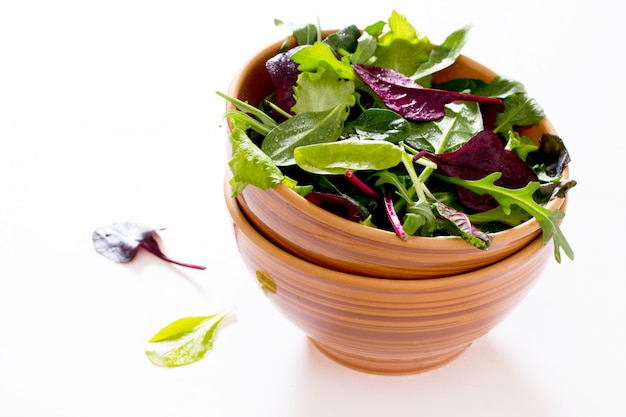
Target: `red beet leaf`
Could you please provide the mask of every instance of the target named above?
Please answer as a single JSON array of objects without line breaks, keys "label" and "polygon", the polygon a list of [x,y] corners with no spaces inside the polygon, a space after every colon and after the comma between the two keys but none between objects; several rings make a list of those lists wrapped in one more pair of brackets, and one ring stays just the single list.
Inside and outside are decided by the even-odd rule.
[{"label": "red beet leaf", "polygon": [[502,105],[501,99],[422,87],[411,79],[400,73],[390,69],[363,65],[355,65],[354,69],[359,76],[385,104],[389,108],[407,119],[415,121],[433,121],[441,119],[445,114],[445,104],[460,101],[467,101],[496,106],[500,110]]},{"label": "red beet leaf", "polygon": [[356,205],[346,198],[342,196],[330,193],[314,191],[305,194],[305,199],[312,203],[338,215],[352,221],[357,222],[361,221],[361,216]]},{"label": "red beet leaf", "polygon": [[[440,174],[451,177],[457,177],[468,180],[477,180],[495,172],[502,172],[502,177],[496,181],[495,185],[512,189],[522,188],[532,181],[537,181],[537,177],[533,170],[514,152],[506,150],[498,135],[489,130],[482,130],[474,136],[465,144],[453,152],[441,154],[434,154],[424,151],[417,154],[414,159],[425,156],[437,164],[437,170]],[[498,206],[497,202],[489,195],[480,195],[459,186],[457,190],[462,203],[467,208],[478,211],[485,211]]]}]

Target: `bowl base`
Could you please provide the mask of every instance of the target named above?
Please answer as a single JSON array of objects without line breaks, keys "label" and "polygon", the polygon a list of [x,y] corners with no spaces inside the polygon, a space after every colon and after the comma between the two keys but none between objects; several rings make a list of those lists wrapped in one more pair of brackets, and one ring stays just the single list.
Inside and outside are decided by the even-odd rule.
[{"label": "bowl base", "polygon": [[371,374],[386,375],[406,375],[422,373],[439,368],[451,362],[461,355],[471,344],[471,343],[452,350],[435,355],[403,360],[383,360],[347,353],[336,349],[309,337],[310,340],[318,350],[330,359],[339,364],[355,370]]}]

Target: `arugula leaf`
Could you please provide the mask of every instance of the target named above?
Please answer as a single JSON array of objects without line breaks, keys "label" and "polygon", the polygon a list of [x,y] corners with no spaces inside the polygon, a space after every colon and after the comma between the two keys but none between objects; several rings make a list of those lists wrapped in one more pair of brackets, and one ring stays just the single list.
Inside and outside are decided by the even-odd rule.
[{"label": "arugula leaf", "polygon": [[282,173],[269,156],[268,156],[257,147],[247,135],[244,129],[237,125],[234,125],[229,138],[232,145],[232,156],[228,164],[233,175],[230,181],[233,191],[232,197],[237,197],[247,185],[252,185],[264,190],[274,187],[280,183],[284,177]]},{"label": "arugula leaf", "polygon": [[478,194],[488,194],[494,198],[500,205],[506,214],[510,213],[511,205],[517,205],[537,220],[542,229],[543,236],[542,241],[546,244],[552,237],[554,241],[554,256],[557,262],[561,263],[561,249],[570,259],[574,260],[574,253],[559,227],[558,223],[566,214],[559,210],[551,210],[539,204],[533,198],[533,194],[540,188],[540,182],[529,182],[524,188],[512,189],[498,186],[494,184],[503,175],[499,172],[495,172],[479,180],[466,180],[456,177],[450,177],[434,174],[438,178],[442,180],[468,189]]},{"label": "arugula leaf", "polygon": [[487,211],[470,214],[467,216],[473,224],[501,223],[510,227],[518,226],[532,217],[528,213],[521,208],[515,205],[511,206],[510,209],[505,212],[499,204],[497,207]]},{"label": "arugula leaf", "polygon": [[437,222],[435,216],[432,211],[430,203],[424,200],[423,201],[413,202],[409,202],[406,207],[406,211],[403,226],[406,231],[412,235],[418,235],[426,237],[432,237],[437,228]]},{"label": "arugula leaf", "polygon": [[339,105],[334,108],[324,111],[316,112],[300,113],[288,119],[269,132],[261,144],[261,150],[279,166],[295,165],[294,154],[294,149],[301,146],[320,143],[333,142],[339,138],[343,129],[343,124],[349,114],[348,108],[344,105]]},{"label": "arugula leaf", "polygon": [[[216,94],[226,100],[232,104],[242,113],[248,113],[262,124],[263,127],[260,129],[264,130],[259,133],[266,134],[262,132],[265,131],[265,132],[277,126],[277,123],[269,116],[259,109],[253,106],[248,103],[238,99],[234,97],[229,96],[217,90]],[[225,114],[229,117],[236,117],[236,112],[228,112]]]},{"label": "arugula leaf", "polygon": [[426,62],[421,63],[415,72],[409,77],[422,85],[426,86],[431,84],[430,78],[426,83],[424,78],[453,64],[459,56],[468,39],[468,34],[472,25],[468,25],[450,34],[441,45],[434,45]]},{"label": "arugula leaf", "polygon": [[536,100],[524,93],[509,96],[503,100],[504,111],[496,114],[496,127],[492,130],[496,133],[505,133],[514,129],[515,126],[530,126],[538,124],[540,120],[545,117],[544,111]]},{"label": "arugula leaf", "polygon": [[411,193],[410,193],[406,184],[405,177],[401,177],[387,170],[382,170],[372,174],[372,177],[378,177],[374,185],[377,187],[383,186],[384,184],[388,184],[394,186],[401,198],[408,202],[412,201]]},{"label": "arugula leaf", "polygon": [[298,76],[294,91],[295,103],[291,109],[295,114],[310,112],[318,112],[330,110],[340,105],[350,107],[354,105],[356,100],[354,96],[355,86],[353,81],[340,79],[333,70],[320,67],[317,72],[313,73],[309,72],[303,72]]},{"label": "arugula leaf", "polygon": [[505,98],[517,94],[525,94],[526,92],[525,86],[521,82],[499,75],[492,80],[492,81],[482,88],[477,88],[473,93],[478,95],[482,95],[490,97],[496,97],[504,99]]},{"label": "arugula leaf", "polygon": [[148,342],[145,351],[146,356],[154,365],[168,368],[188,365],[199,361],[212,351],[214,336],[219,324],[228,316],[229,312],[220,312],[209,316],[198,316],[179,319],[169,324],[156,333]]}]

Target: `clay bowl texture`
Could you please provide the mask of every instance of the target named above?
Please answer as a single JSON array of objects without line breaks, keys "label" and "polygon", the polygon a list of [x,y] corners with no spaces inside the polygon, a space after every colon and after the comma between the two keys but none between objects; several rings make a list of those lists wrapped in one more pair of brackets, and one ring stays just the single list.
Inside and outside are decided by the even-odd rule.
[{"label": "clay bowl texture", "polygon": [[[255,229],[242,212],[236,199],[226,198],[227,205],[234,224],[234,231],[238,248],[244,262],[255,277],[269,300],[278,311],[305,333],[324,354],[340,364],[368,373],[395,375],[419,373],[443,366],[456,358],[476,340],[502,321],[524,297],[537,279],[552,256],[552,243],[543,245],[539,236],[522,249],[501,261],[473,272],[439,278],[410,280],[366,277],[326,268],[297,257],[275,245]],[[233,192],[225,181],[225,198]]]},{"label": "clay bowl texture", "polygon": [[[487,251],[479,250],[457,237],[412,237],[407,240],[401,240],[392,232],[367,227],[340,217],[312,204],[282,184],[275,188],[265,191],[249,185],[237,198],[241,208],[253,226],[276,245],[299,257],[322,266],[354,274],[400,279],[431,278],[448,276],[476,270],[511,256],[535,240],[542,233],[539,224],[533,219],[508,230],[496,233],[492,245]],[[250,59],[233,79],[228,94],[256,105],[272,91],[272,84],[265,67],[266,60],[276,54],[281,41],[261,51]],[[461,77],[471,77],[489,81],[496,75],[493,71],[462,55],[454,65],[436,75],[436,81],[440,82]],[[539,125],[522,132],[537,141],[543,133],[556,133],[549,120],[544,119]],[[565,199],[555,199],[548,204],[550,209],[565,209]],[[570,176],[567,170],[563,176]]]}]

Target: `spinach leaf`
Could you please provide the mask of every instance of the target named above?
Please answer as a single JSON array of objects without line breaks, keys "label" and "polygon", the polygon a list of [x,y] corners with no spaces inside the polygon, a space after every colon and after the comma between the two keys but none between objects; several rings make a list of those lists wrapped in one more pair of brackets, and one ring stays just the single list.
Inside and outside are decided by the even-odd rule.
[{"label": "spinach leaf", "polygon": [[219,324],[228,316],[229,312],[220,312],[209,316],[196,316],[179,319],[169,324],[156,333],[148,342],[145,349],[146,356],[154,365],[171,368],[192,364],[200,360],[212,351],[214,336]]},{"label": "spinach leaf", "polygon": [[352,139],[348,139],[336,142],[317,144],[299,147],[294,150],[295,161],[300,168],[311,173],[322,175],[344,174],[348,170],[352,171],[367,170],[382,170],[396,166],[400,163],[404,151],[399,147],[389,142]]},{"label": "spinach leaf", "polygon": [[[412,124],[410,135],[406,140],[408,144],[419,150],[428,150],[435,153],[443,153],[450,152],[455,150],[467,142],[474,136],[476,132],[483,130],[483,125],[482,116],[479,106],[475,103],[450,103],[445,106],[444,111],[444,116],[436,121],[424,123],[416,123]],[[429,144],[424,147],[424,143]]]},{"label": "spinach leaf", "polygon": [[286,27],[291,30],[294,37],[298,45],[305,45],[312,44],[317,41],[321,40],[321,29],[316,25],[311,23],[299,25],[299,24],[287,23],[279,19],[274,19],[274,23],[276,27]]},{"label": "spinach leaf", "polygon": [[366,110],[362,113],[352,122],[346,123],[345,132],[349,135],[363,139],[384,140],[393,143],[398,143],[404,140],[408,137],[412,130],[411,123],[395,112],[388,109],[374,107]]},{"label": "spinach leaf", "polygon": [[359,29],[356,25],[350,25],[336,32],[331,34],[325,39],[322,42],[326,44],[339,53],[343,50],[349,53],[352,53],[356,51],[358,44],[358,40],[361,33]]},{"label": "spinach leaf", "polygon": [[339,105],[328,111],[300,113],[280,124],[269,132],[261,144],[261,150],[278,166],[295,165],[294,154],[294,149],[300,146],[337,141],[343,131],[343,125],[349,114],[348,108],[344,105]]},{"label": "spinach leaf", "polygon": [[512,95],[520,93],[526,93],[525,87],[521,82],[498,75],[491,82],[487,83],[479,79],[465,78],[458,78],[442,83],[436,84],[436,88],[453,91],[462,92],[468,92],[472,94],[490,97],[505,98]]}]

